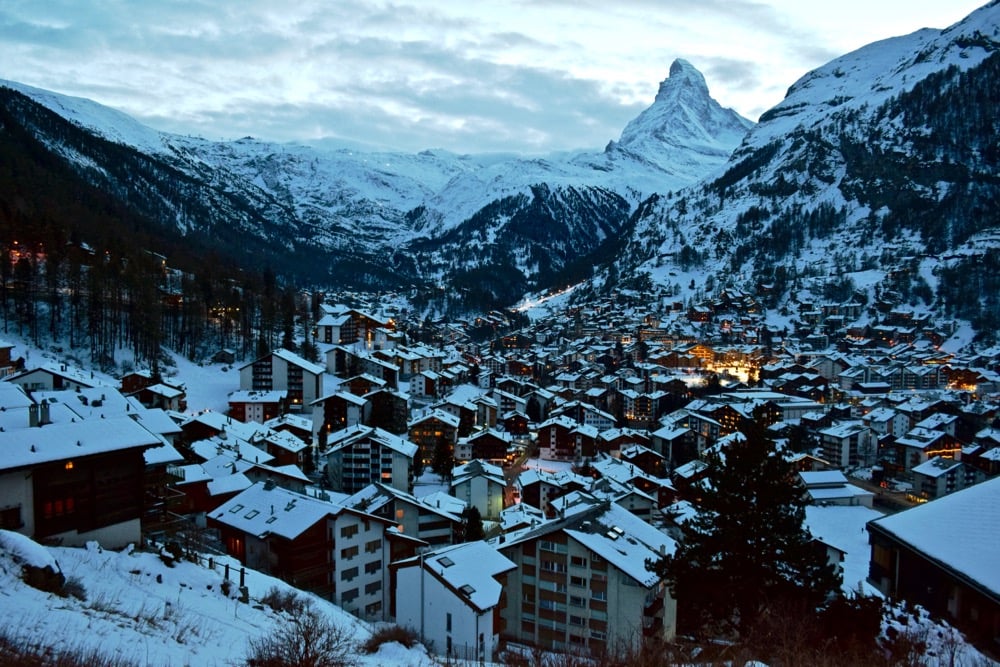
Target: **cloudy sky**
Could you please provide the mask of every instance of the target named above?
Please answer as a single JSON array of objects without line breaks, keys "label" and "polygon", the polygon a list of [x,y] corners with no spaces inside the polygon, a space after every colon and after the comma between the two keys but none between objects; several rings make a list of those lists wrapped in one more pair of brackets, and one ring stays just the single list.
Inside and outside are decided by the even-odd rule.
[{"label": "cloudy sky", "polygon": [[0,78],[90,99],[125,112],[157,129],[221,140],[249,135],[269,140],[309,142],[324,136],[406,151],[440,147],[459,152],[513,151],[531,154],[578,148],[600,149],[651,101],[675,58],[685,58],[703,73],[716,100],[753,120],[782,99],[787,88],[807,71],[868,43],[925,27],[944,28],[962,19],[986,0],[841,0],[830,4],[793,0],[376,0],[0,0]]}]

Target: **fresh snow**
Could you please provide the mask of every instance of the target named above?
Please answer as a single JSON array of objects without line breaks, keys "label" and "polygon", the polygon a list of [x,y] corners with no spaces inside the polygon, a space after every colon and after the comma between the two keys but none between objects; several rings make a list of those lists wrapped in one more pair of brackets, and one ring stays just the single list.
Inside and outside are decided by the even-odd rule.
[{"label": "fresh snow", "polygon": [[[67,579],[79,581],[85,590],[85,599],[65,598],[31,588],[22,581],[8,545],[10,534],[2,533],[0,556],[0,610],[8,634],[29,643],[43,641],[57,649],[86,652],[92,650],[140,665],[197,665],[205,667],[226,667],[243,662],[250,639],[272,634],[286,619],[256,602],[273,588],[287,592],[297,592],[313,601],[318,612],[360,642],[370,637],[371,627],[326,601],[297,591],[278,579],[248,570],[245,579],[251,600],[250,605],[237,600],[240,564],[230,558],[219,558],[211,570],[206,565],[183,561],[169,567],[157,554],[126,549],[120,552],[104,550],[92,542],[87,548],[31,547],[34,552],[42,551],[58,563]],[[373,656],[357,655],[360,665],[436,665],[420,647],[409,650],[392,643]],[[223,589],[225,565],[229,564],[229,579],[236,583],[226,593]]]}]

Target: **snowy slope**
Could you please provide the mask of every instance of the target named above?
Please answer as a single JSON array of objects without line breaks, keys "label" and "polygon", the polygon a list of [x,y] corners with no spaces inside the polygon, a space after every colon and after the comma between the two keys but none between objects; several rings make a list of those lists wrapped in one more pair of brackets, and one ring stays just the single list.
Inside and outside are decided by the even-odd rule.
[{"label": "snowy slope", "polygon": [[[992,216],[976,214],[997,197],[995,156],[996,106],[983,101],[973,109],[958,81],[966,73],[982,88],[990,89],[1000,37],[1000,3],[992,2],[945,30],[924,29],[909,35],[880,41],[845,55],[809,73],[791,86],[785,99],[762,116],[727,162],[702,181],[644,207],[618,262],[619,274],[646,273],[658,284],[672,286],[675,298],[708,298],[712,289],[732,285],[755,292],[758,285],[778,281],[785,296],[794,284],[800,297],[823,299],[823,287],[835,279],[865,284],[869,304],[877,295],[899,288],[885,279],[899,264],[924,255],[934,258],[914,271],[934,292],[942,255],[957,256],[967,244],[973,253],[995,252]],[[957,118],[944,121],[934,104],[953,110]],[[912,304],[927,309],[933,304],[918,300]]]},{"label": "snowy slope", "polygon": [[[94,651],[138,665],[196,665],[218,667],[242,663],[250,640],[271,633],[284,621],[282,616],[254,602],[274,587],[282,591],[295,591],[280,580],[249,570],[246,579],[252,605],[238,601],[236,587],[223,591],[224,564],[230,564],[230,580],[238,579],[239,563],[227,558],[218,559],[213,570],[204,565],[183,561],[170,568],[155,554],[126,549],[121,552],[106,551],[94,544],[87,548],[36,547],[54,560],[67,579],[77,580],[85,589],[85,599],[62,597],[27,586],[19,577],[23,561],[0,540],[0,612],[8,635],[61,650],[85,652]],[[357,655],[361,665],[433,665],[433,661],[419,648],[409,650],[392,643],[373,656]],[[339,608],[311,596],[320,613],[355,639],[363,641],[371,634],[370,628]]]}]

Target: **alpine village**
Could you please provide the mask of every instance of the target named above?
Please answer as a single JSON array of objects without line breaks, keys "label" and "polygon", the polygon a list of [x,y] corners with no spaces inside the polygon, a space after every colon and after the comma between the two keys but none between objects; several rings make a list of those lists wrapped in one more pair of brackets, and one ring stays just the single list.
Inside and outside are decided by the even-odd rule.
[{"label": "alpine village", "polygon": [[992,1],[952,27],[879,41],[808,73],[755,123],[719,106],[695,65],[677,59],[651,105],[602,150],[541,159],[458,156],[442,151],[377,156],[245,139],[223,142],[157,132],[94,102],[0,81],[0,590],[0,663],[24,665],[994,665],[1000,649],[1000,4]]}]

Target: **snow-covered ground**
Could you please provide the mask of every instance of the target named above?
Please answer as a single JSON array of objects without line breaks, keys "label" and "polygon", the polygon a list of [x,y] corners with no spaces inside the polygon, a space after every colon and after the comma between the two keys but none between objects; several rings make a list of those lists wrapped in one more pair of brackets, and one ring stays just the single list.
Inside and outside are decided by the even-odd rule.
[{"label": "snow-covered ground", "polygon": [[[0,617],[8,635],[71,651],[94,651],[140,665],[191,665],[219,667],[241,664],[250,640],[275,632],[287,618],[256,602],[272,589],[303,594],[277,579],[250,570],[245,575],[251,603],[239,602],[237,586],[223,590],[224,563],[230,564],[230,579],[238,583],[239,563],[222,557],[211,570],[205,565],[182,561],[170,567],[158,555],[126,549],[120,552],[106,551],[92,543],[88,548],[44,548],[34,544],[30,549],[0,548]],[[84,599],[62,597],[32,588],[21,580],[20,573],[23,562],[42,564],[53,559],[66,577],[79,582],[85,591]],[[407,649],[396,643],[388,644],[372,656],[357,654],[360,665],[397,665],[416,666],[436,664],[422,648]],[[334,605],[309,595],[319,613],[359,642],[370,637],[371,628]],[[0,530],[0,545],[6,545],[11,534]],[[29,558],[14,555],[25,552]]]}]

